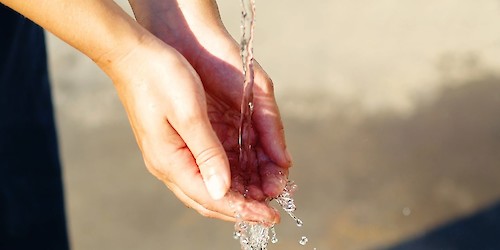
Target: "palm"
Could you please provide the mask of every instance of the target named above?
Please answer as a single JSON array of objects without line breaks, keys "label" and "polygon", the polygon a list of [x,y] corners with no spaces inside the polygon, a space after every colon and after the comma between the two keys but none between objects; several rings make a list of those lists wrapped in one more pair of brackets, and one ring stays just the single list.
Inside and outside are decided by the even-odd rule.
[{"label": "palm", "polygon": [[[254,91],[254,102],[255,112],[252,118],[252,126],[249,131],[251,147],[248,166],[242,166],[239,161],[239,146],[238,142],[240,121],[240,105],[242,93],[243,77],[240,69],[235,66],[241,63],[237,49],[225,46],[223,52],[225,61],[220,59],[207,52],[206,56],[198,56],[197,61],[191,62],[200,76],[206,91],[208,112],[210,121],[226,152],[231,166],[232,188],[254,199],[259,200],[275,196],[281,191],[285,184],[288,165],[279,160],[276,151],[281,150],[271,143],[280,140],[282,135],[278,111],[272,92],[266,91],[270,89],[270,81],[260,67],[256,66],[256,81]],[[268,143],[268,147],[264,147],[264,143]]]},{"label": "palm", "polygon": [[[243,194],[247,194],[252,198],[258,200],[265,198],[262,189],[259,167],[259,161],[256,156],[256,150],[261,150],[257,140],[252,140],[252,150],[250,153],[250,160],[249,169],[244,170],[241,165],[239,159],[239,146],[238,141],[239,135],[240,113],[225,103],[207,95],[207,102],[209,118],[213,128],[220,140],[226,152],[231,168],[231,174],[232,180],[231,184],[232,188]],[[255,134],[252,130],[251,134]]]}]

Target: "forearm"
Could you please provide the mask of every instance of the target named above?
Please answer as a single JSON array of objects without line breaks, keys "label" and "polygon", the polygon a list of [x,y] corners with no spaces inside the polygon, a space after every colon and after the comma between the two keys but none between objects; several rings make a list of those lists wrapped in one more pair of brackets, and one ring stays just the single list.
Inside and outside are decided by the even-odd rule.
[{"label": "forearm", "polygon": [[130,50],[139,43],[143,37],[148,32],[143,29],[117,5],[113,1],[101,0],[41,0],[35,1],[21,0],[0,0],[0,2],[6,5],[30,19],[85,54],[97,63],[106,71],[110,65],[128,50]]}]

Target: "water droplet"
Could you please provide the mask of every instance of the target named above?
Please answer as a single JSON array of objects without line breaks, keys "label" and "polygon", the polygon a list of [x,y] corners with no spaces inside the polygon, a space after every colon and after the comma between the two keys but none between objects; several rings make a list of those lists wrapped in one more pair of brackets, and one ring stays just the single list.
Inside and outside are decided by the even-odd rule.
[{"label": "water droplet", "polygon": [[301,220],[297,218],[296,220],[296,224],[298,227],[302,227],[303,225],[303,224],[302,220]]},{"label": "water droplet", "polygon": [[302,236],[301,241],[300,239],[299,244],[303,246],[307,244],[308,240],[308,238],[304,236]]},{"label": "water droplet", "polygon": [[245,245],[248,245],[249,243],[249,239],[246,237],[242,237],[241,239],[241,243]]},{"label": "water droplet", "polygon": [[404,209],[403,207],[402,214],[405,216],[410,216],[412,211],[411,210],[409,207],[405,207]]},{"label": "water droplet", "polygon": [[243,231],[247,229],[248,228],[248,224],[244,222],[239,222],[238,227],[239,229]]},{"label": "water droplet", "polygon": [[285,212],[286,211],[292,212],[296,210],[296,208],[294,204],[289,202],[288,202],[284,208]]},{"label": "water droplet", "polygon": [[278,240],[275,228],[274,227],[273,225],[270,229],[271,233],[271,242],[274,244],[278,242]]},{"label": "water droplet", "polygon": [[288,192],[290,193],[294,193],[298,187],[295,183],[291,182],[288,186]]},{"label": "water droplet", "polygon": [[241,233],[239,231],[235,231],[233,234],[233,238],[237,240],[238,239],[241,237]]}]

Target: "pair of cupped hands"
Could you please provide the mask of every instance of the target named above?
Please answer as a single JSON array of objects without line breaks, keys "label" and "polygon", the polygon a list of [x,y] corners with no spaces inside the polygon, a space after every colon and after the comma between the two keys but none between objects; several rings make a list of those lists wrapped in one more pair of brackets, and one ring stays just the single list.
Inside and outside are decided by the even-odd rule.
[{"label": "pair of cupped hands", "polygon": [[243,220],[276,224],[279,220],[279,213],[265,202],[281,193],[286,183],[291,160],[286,147],[282,123],[274,95],[272,81],[259,65],[255,63],[254,110],[250,134],[252,149],[250,153],[250,170],[243,171],[239,164],[238,134],[240,123],[240,108],[243,90],[243,74],[239,45],[227,32],[217,14],[215,18],[207,13],[187,13],[176,7],[154,19],[155,13],[142,14],[139,6],[133,10],[137,20],[155,37],[144,37],[140,44],[113,64],[113,72],[111,76],[127,114],[148,170],[159,179],[187,206],[206,216],[235,222],[235,210]]}]

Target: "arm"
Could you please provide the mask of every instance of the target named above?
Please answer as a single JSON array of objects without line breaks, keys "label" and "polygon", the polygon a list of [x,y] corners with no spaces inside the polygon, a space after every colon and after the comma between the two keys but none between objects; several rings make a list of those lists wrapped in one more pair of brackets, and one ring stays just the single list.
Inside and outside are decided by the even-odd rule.
[{"label": "arm", "polygon": [[[227,197],[222,198],[229,187],[230,180],[229,164],[221,144],[213,130],[208,117],[205,95],[199,77],[183,56],[174,49],[159,40],[139,25],[112,1],[92,0],[48,0],[34,1],[0,0],[4,4],[24,15],[59,37],[85,54],[97,63],[112,79],[126,111],[137,141],[149,170],[162,181],[188,206],[207,216],[234,221],[234,216]],[[243,208],[243,215],[247,220],[262,221],[275,221],[277,217],[274,211],[262,204],[254,202],[248,202],[242,197],[233,197],[232,203]]]},{"label": "arm", "polygon": [[96,0],[76,1],[63,0],[43,1],[32,1],[0,0],[0,2],[17,11],[54,34],[89,57],[106,70],[110,68],[109,66],[129,51],[140,44],[142,39],[148,32],[138,25],[112,1],[100,1]]}]

